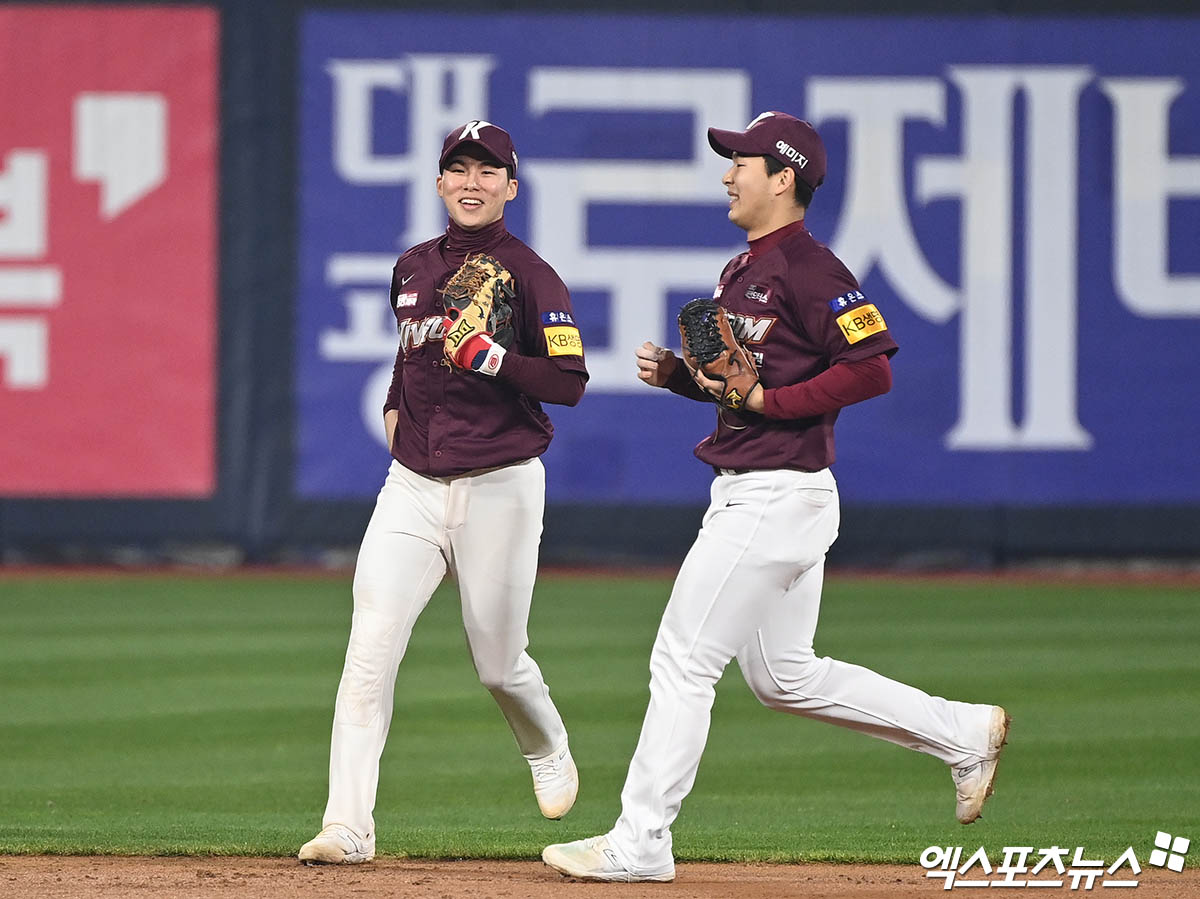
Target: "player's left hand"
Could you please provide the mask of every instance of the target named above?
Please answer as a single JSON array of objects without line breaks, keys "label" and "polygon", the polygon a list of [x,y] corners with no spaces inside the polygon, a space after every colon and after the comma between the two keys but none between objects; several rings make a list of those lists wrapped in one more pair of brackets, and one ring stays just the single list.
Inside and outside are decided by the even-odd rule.
[{"label": "player's left hand", "polygon": [[512,311],[509,303],[515,296],[511,274],[493,257],[483,254],[468,257],[442,290],[445,315],[443,320],[444,336],[443,348],[446,358],[455,367],[495,376],[503,359],[505,345],[512,342]]},{"label": "player's left hand", "polygon": [[[729,313],[711,298],[696,298],[681,307],[678,317],[683,359],[695,382],[721,407],[735,412],[762,411],[762,403],[760,379],[754,357],[734,334]],[[749,397],[759,391],[755,409],[747,405]]]},{"label": "player's left hand", "polygon": [[[726,389],[726,383],[706,377],[702,370],[698,368],[693,371],[689,366],[694,382],[707,393],[719,400],[723,395]],[[740,410],[759,413],[764,413],[764,391],[761,383],[756,383],[747,396]]]},{"label": "player's left hand", "polygon": [[459,366],[484,375],[495,376],[498,372],[503,361],[506,349],[494,339],[494,335],[484,332],[471,337],[463,345],[454,360]]}]

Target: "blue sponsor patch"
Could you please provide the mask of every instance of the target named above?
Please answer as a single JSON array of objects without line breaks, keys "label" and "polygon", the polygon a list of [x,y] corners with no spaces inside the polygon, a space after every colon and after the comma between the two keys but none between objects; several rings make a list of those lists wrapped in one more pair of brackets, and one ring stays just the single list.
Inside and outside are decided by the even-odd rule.
[{"label": "blue sponsor patch", "polygon": [[575,323],[571,313],[565,312],[554,311],[552,312],[544,312],[541,317],[543,325],[574,325]]},{"label": "blue sponsor patch", "polygon": [[864,295],[861,291],[852,291],[827,302],[829,306],[834,312],[839,312],[849,307],[866,299]]}]

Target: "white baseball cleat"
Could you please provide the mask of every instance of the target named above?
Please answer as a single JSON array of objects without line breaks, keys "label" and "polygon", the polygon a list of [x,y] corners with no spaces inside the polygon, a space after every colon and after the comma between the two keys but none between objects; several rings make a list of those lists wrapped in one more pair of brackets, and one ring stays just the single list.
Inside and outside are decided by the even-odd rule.
[{"label": "white baseball cleat", "polygon": [[579,783],[577,769],[567,745],[565,741],[559,749],[547,756],[529,761],[533,780],[535,796],[542,814],[549,819],[560,819],[568,813],[576,801]]},{"label": "white baseball cleat", "polygon": [[957,795],[956,816],[961,824],[970,824],[979,818],[985,801],[994,791],[994,785],[1000,753],[1007,741],[1011,718],[1001,706],[994,706],[991,714],[988,743],[986,755],[974,761],[951,769]]},{"label": "white baseball cleat", "polygon": [[363,838],[350,828],[341,824],[329,824],[318,835],[301,847],[298,854],[298,859],[308,865],[327,864],[358,864],[371,861],[375,856],[375,842],[373,836]]},{"label": "white baseball cleat", "polygon": [[674,863],[659,871],[635,872],[622,863],[609,843],[606,834],[568,843],[549,845],[542,851],[543,862],[566,876],[580,880],[610,882],[672,882],[675,876]]}]

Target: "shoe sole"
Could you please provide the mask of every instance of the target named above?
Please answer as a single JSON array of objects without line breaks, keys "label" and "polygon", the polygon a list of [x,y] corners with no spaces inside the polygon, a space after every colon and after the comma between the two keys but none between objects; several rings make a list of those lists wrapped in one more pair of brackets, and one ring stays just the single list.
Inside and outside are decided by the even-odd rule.
[{"label": "shoe sole", "polygon": [[564,877],[570,880],[586,882],[622,883],[631,882],[669,883],[673,881],[675,877],[674,873],[661,875],[635,875],[630,873],[609,876],[590,874],[581,874],[562,868],[551,862],[543,861],[547,866],[556,871]]},{"label": "shoe sole", "polygon": [[579,784],[578,771],[572,759],[571,768],[573,773],[574,791],[569,800],[564,807],[558,808],[552,807],[548,809],[542,806],[540,800],[538,800],[539,809],[544,818],[550,820],[559,820],[569,813],[574,806],[578,798]]},{"label": "shoe sole", "polygon": [[965,825],[973,823],[982,816],[982,810],[987,801],[994,793],[994,787],[997,775],[1001,753],[1007,744],[1012,717],[1006,711],[1003,722],[1000,742],[996,750],[996,754],[993,759],[995,763],[985,789],[984,799],[980,806],[979,812],[972,819],[960,822]]},{"label": "shoe sole", "polygon": [[319,850],[312,850],[306,853],[303,846],[297,856],[298,860],[307,866],[364,864],[374,859],[374,851],[369,855],[364,854],[356,856],[344,854],[336,856],[332,853],[323,856]]},{"label": "shoe sole", "polygon": [[995,764],[985,792],[985,802],[994,792],[994,786],[998,770],[1000,756],[1008,741],[1008,736],[1012,719],[1011,715],[1005,713],[1002,728],[1001,739],[996,751]]},{"label": "shoe sole", "polygon": [[330,860],[312,857],[304,858],[298,856],[300,862],[307,866],[349,865],[364,864],[373,860],[373,856],[369,858],[349,859],[344,857],[339,860]]}]

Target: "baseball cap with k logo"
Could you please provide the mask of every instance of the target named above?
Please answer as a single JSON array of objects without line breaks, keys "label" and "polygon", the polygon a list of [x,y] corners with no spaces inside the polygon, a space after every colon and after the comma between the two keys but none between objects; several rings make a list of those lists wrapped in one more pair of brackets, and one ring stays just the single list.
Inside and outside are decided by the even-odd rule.
[{"label": "baseball cap with k logo", "polygon": [[708,128],[708,139],[711,146],[720,155],[730,159],[734,153],[745,156],[770,156],[795,170],[797,177],[814,190],[823,182],[826,172],[826,154],[822,139],[810,123],[780,111],[768,111],[759,115],[742,132]]},{"label": "baseball cap with k logo", "polygon": [[474,144],[503,165],[508,166],[515,172],[517,165],[517,155],[510,135],[504,129],[489,122],[481,120],[475,120],[456,127],[446,136],[439,161],[439,170],[444,170],[450,157],[461,147],[467,144]]}]

